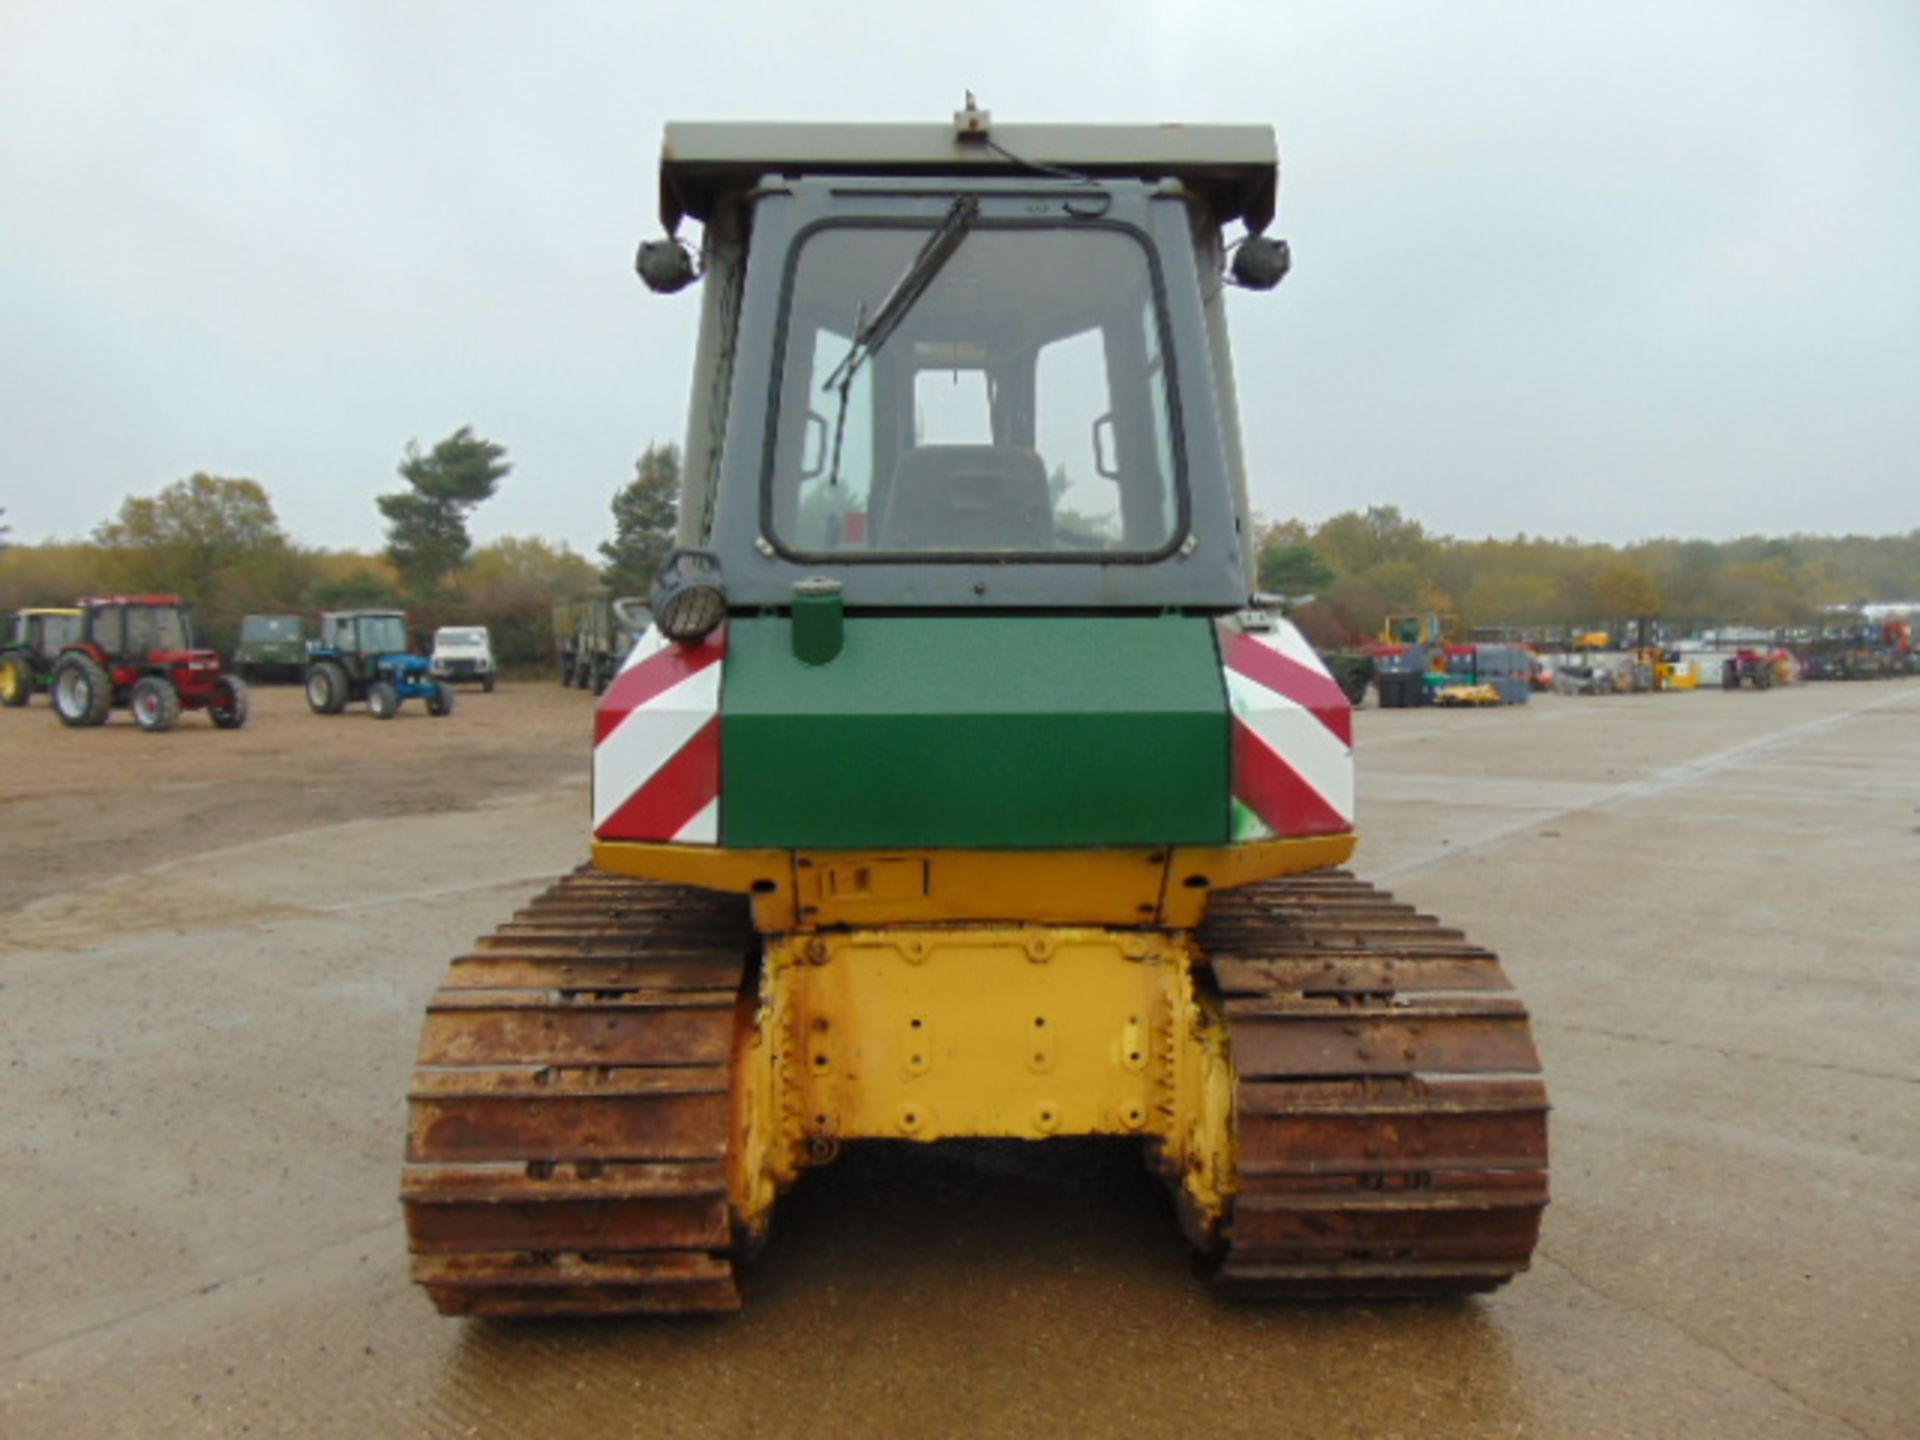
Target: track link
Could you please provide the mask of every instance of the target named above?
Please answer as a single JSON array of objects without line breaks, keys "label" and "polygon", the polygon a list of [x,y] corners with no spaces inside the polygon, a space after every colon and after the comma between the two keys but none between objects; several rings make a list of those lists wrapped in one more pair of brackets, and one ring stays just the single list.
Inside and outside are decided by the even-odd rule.
[{"label": "track link", "polygon": [[1475,1293],[1493,1289],[1527,1268],[1547,1200],[1546,1095],[1525,1009],[1492,953],[1343,871],[1269,882],[1217,896],[1199,937],[1222,998],[1236,1075],[1235,1110],[1239,1187],[1228,1222],[1217,1283],[1227,1293],[1254,1298],[1362,1298]]},{"label": "track link", "polygon": [[726,1162],[731,1122],[730,1075],[738,1004],[757,944],[741,897],[607,875],[582,866],[456,960],[428,1009],[409,1101],[408,1145],[402,1189],[415,1277],[445,1314],[527,1316],[737,1310]]}]

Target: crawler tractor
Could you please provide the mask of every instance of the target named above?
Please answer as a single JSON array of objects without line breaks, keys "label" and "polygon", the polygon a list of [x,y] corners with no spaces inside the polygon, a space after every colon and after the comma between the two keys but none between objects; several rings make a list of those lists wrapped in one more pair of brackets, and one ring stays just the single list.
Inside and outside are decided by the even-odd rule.
[{"label": "crawler tractor", "polygon": [[[781,1192],[849,1146],[882,1139],[1130,1137],[1170,1188],[1185,1230],[1227,1292],[1269,1298],[1455,1295],[1492,1289],[1528,1266],[1547,1196],[1545,1096],[1527,1015],[1493,954],[1341,869],[1355,847],[1350,704],[1293,625],[1252,603],[1251,515],[1226,327],[1227,288],[1270,289],[1287,269],[1285,245],[1269,237],[1278,166],[1265,127],[996,127],[969,105],[952,126],[670,125],[660,179],[667,239],[642,246],[638,269],[653,289],[704,288],[676,551],[652,594],[652,618],[596,710],[592,860],[453,963],[421,1033],[402,1186],[415,1276],[445,1313],[508,1316],[729,1309]],[[691,218],[703,226],[697,255],[673,236]]]},{"label": "crawler tractor", "polygon": [[79,638],[83,612],[73,608],[30,608],[14,613],[7,639],[0,643],[0,705],[13,708],[28,706],[34,693],[48,688],[54,661],[61,649]]},{"label": "crawler tractor", "polygon": [[385,610],[324,612],[319,639],[309,646],[304,688],[311,711],[321,715],[338,715],[349,703],[364,702],[375,719],[393,719],[406,699],[423,699],[429,714],[440,718],[452,713],[455,694],[450,684],[432,677],[430,659],[409,651],[405,613]]},{"label": "crawler tractor", "polygon": [[148,732],[170,731],[182,711],[206,711],[216,727],[228,731],[245,725],[249,711],[248,688],[237,677],[223,673],[217,651],[193,648],[189,624],[177,596],[137,595],[92,598],[80,601],[80,633],[59,651],[48,682],[56,715],[69,727],[93,727],[104,723],[114,707],[129,707],[139,728]]}]

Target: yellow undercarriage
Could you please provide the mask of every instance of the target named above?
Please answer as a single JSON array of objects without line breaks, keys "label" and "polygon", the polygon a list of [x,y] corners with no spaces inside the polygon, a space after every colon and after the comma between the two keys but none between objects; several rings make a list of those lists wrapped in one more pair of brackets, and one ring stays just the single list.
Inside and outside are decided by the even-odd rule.
[{"label": "yellow undercarriage", "polygon": [[1189,1232],[1201,1243],[1213,1232],[1234,1192],[1233,1073],[1223,1016],[1195,973],[1201,958],[1192,938],[1212,891],[1343,864],[1356,842],[1352,835],[1217,847],[1168,847],[1062,852],[794,852],[600,842],[594,860],[604,870],[749,895],[766,945],[757,995],[743,1005],[736,1030],[729,1177],[734,1217],[751,1234],[762,1230],[779,1191],[851,1140],[1136,1135],[1175,1188]]},{"label": "yellow undercarriage", "polygon": [[1120,847],[1095,850],[1028,850],[808,851],[602,841],[593,846],[594,864],[603,871],[750,895],[756,928],[768,936],[831,927],[993,920],[1062,925],[1196,927],[1204,916],[1208,894],[1273,878],[1337,867],[1351,856],[1357,837],[1347,834],[1219,846]]},{"label": "yellow undercarriage", "polygon": [[959,1137],[1139,1136],[1147,1139],[1202,1235],[1221,1215],[1233,1175],[1231,1121],[1232,1078],[1223,1023],[1209,999],[1195,990],[1192,942],[1177,931],[1040,926],[898,927],[780,936],[769,943],[754,1014],[740,1026],[735,1055],[735,1133],[730,1178],[735,1215],[751,1231],[761,1227],[778,1193],[808,1165],[832,1159],[843,1141],[866,1139],[925,1141]]}]

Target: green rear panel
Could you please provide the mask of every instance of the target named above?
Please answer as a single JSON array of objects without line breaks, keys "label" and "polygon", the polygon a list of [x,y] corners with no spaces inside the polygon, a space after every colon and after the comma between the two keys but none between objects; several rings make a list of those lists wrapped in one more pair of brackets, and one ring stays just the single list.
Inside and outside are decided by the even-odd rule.
[{"label": "green rear panel", "polygon": [[1020,848],[1227,842],[1231,780],[1228,712],[1211,621],[1196,617],[848,617],[843,651],[831,663],[809,667],[795,658],[785,616],[732,621],[722,692],[722,841],[733,847]]}]

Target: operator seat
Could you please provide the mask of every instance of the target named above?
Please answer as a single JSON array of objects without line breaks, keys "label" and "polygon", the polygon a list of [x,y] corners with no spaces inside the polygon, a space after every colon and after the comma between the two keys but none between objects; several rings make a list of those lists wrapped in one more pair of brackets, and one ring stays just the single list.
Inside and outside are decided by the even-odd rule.
[{"label": "operator seat", "polygon": [[1055,545],[1050,489],[1044,467],[1036,452],[1021,447],[988,445],[925,445],[907,451],[896,466],[880,538],[882,549],[916,551],[1047,551]]}]

